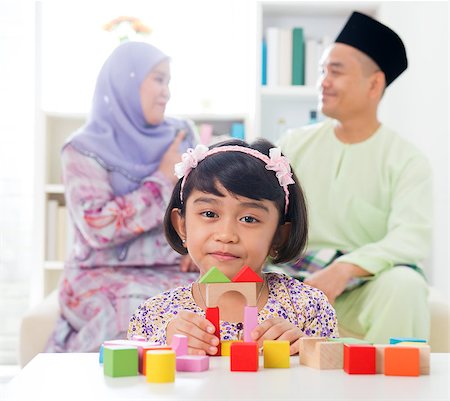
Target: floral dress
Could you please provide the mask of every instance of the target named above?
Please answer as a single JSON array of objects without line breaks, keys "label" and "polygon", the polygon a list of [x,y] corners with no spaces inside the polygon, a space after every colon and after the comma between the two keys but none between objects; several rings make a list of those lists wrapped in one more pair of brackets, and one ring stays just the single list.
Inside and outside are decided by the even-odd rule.
[{"label": "floral dress", "polygon": [[96,351],[105,339],[125,338],[130,317],[142,301],[175,286],[184,285],[193,281],[198,277],[198,273],[182,273],[179,266],[180,256],[166,243],[162,225],[163,216],[172,190],[170,183],[157,172],[144,179],[138,188],[122,196],[114,196],[110,182],[109,172],[94,158],[82,154],[69,144],[62,152],[63,176],[67,206],[74,228],[74,242],[72,251],[66,263],[59,290],[60,316],[46,348],[46,352],[85,352]]},{"label": "floral dress", "polygon": [[[300,328],[305,336],[339,337],[336,316],[334,309],[327,299],[323,292],[285,275],[274,273],[266,273],[265,276],[269,291],[268,301],[258,314],[259,323],[271,318],[280,317],[288,320],[293,324]],[[169,322],[176,317],[177,313],[182,310],[190,311],[205,317],[205,312],[195,302],[192,296],[192,284],[167,291],[146,301],[140,305],[130,321],[128,331],[128,339],[137,334],[146,337],[148,341],[166,343],[166,329]],[[241,338],[241,322],[229,322],[220,320],[220,334],[221,340],[235,340]]]}]

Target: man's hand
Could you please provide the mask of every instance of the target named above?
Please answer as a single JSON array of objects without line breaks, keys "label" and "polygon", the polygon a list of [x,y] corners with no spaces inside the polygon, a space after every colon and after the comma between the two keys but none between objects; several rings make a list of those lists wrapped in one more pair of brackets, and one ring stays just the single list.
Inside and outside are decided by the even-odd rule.
[{"label": "man's hand", "polygon": [[196,264],[194,263],[189,255],[183,255],[180,262],[180,271],[183,272],[198,272],[199,270]]},{"label": "man's hand", "polygon": [[349,280],[354,277],[361,277],[371,275],[367,271],[356,265],[343,262],[335,262],[327,267],[316,272],[303,281],[304,283],[317,288],[323,291],[332,305],[338,296],[343,293]]},{"label": "man's hand", "polygon": [[188,336],[188,350],[189,354],[203,355],[207,354],[214,355],[218,352],[219,338],[213,334],[215,330],[214,326],[207,320],[203,317],[189,311],[180,311],[177,315],[168,325],[166,331],[167,341],[170,345],[174,334],[180,334]]},{"label": "man's hand", "polygon": [[258,347],[263,346],[263,340],[287,340],[290,344],[290,355],[293,355],[299,352],[299,338],[303,335],[299,328],[283,318],[273,318],[265,321],[254,329],[251,334],[252,339],[258,343]]}]

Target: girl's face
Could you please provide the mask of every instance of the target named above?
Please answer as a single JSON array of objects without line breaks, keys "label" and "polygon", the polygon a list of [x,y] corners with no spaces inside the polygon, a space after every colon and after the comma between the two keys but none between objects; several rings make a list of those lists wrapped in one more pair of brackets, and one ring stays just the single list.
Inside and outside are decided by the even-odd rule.
[{"label": "girl's face", "polygon": [[246,264],[259,274],[260,274],[266,258],[271,250],[274,237],[277,231],[279,219],[279,214],[274,202],[267,200],[256,200],[231,194],[222,185],[218,184],[217,189],[226,196],[220,196],[195,190],[190,195],[186,202],[185,217],[180,216],[178,209],[172,210],[172,223],[181,238],[186,240],[185,244],[191,257],[198,267],[202,275],[214,266],[223,272],[230,279]]},{"label": "girl's face", "polygon": [[143,81],[140,88],[140,93],[141,105],[144,116],[148,124],[155,125],[162,123],[164,116],[166,105],[170,97],[169,85],[170,77],[170,68],[168,60],[165,60],[155,66]]}]

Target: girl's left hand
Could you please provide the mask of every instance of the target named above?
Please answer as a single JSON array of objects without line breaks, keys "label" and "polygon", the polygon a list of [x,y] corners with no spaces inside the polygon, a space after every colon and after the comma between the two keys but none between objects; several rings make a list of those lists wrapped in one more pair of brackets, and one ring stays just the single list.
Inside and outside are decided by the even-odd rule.
[{"label": "girl's left hand", "polygon": [[299,353],[299,340],[302,336],[302,332],[299,328],[283,318],[273,318],[265,321],[259,325],[252,331],[251,336],[258,344],[259,348],[263,346],[263,340],[286,340],[290,342],[290,356]]},{"label": "girl's left hand", "polygon": [[180,262],[180,271],[183,272],[198,272],[199,270],[198,268],[192,260],[190,256],[188,255],[183,255]]}]

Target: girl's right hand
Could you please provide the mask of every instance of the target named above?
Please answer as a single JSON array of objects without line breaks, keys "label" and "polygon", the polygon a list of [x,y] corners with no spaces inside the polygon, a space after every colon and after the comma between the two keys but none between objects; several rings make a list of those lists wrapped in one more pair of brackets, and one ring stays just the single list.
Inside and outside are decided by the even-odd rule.
[{"label": "girl's right hand", "polygon": [[163,156],[160,163],[158,170],[160,172],[174,185],[177,183],[178,179],[174,173],[174,168],[175,164],[181,161],[181,157],[180,146],[186,135],[186,131],[179,131],[177,135]]},{"label": "girl's right hand", "polygon": [[214,326],[205,318],[190,311],[180,311],[177,315],[168,325],[166,331],[167,341],[170,346],[174,334],[180,334],[188,336],[188,353],[196,355],[214,355],[218,352],[219,338],[213,334],[215,330]]}]

